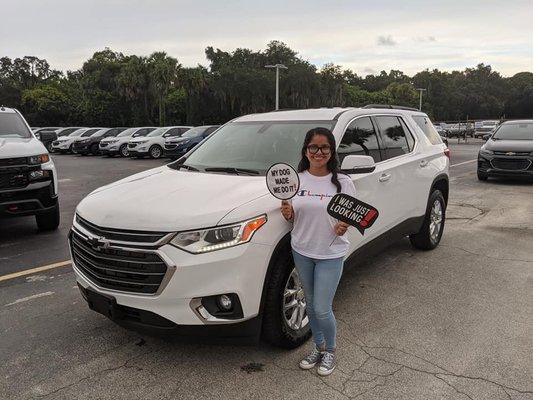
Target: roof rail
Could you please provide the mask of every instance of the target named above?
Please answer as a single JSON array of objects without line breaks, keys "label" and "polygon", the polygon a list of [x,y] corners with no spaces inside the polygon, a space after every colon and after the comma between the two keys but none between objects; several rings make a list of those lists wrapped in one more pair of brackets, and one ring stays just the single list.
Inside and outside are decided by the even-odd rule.
[{"label": "roof rail", "polygon": [[402,110],[419,111],[418,109],[411,107],[393,105],[385,104],[368,104],[361,108],[366,109],[374,108],[381,109],[398,109]]}]

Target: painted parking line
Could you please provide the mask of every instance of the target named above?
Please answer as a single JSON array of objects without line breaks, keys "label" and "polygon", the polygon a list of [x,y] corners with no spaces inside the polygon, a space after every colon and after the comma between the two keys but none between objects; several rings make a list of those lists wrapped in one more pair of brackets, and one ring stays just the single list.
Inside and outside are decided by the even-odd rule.
[{"label": "painted parking line", "polygon": [[5,275],[0,276],[0,282],[9,280],[17,278],[24,276],[31,275],[36,273],[54,269],[71,265],[70,259],[65,261],[59,262],[43,266],[25,270]]},{"label": "painted parking line", "polygon": [[474,162],[478,161],[476,160],[478,159],[475,159],[471,160],[463,162],[456,164],[451,165],[450,167],[453,167],[462,165]]}]

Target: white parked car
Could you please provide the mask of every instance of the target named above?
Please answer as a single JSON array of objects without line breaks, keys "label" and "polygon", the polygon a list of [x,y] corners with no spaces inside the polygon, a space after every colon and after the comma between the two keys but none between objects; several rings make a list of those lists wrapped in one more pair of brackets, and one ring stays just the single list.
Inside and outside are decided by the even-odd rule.
[{"label": "white parked car", "polygon": [[60,153],[73,153],[73,148],[75,142],[91,136],[93,134],[99,130],[104,128],[81,128],[65,136],[59,136],[52,144],[52,151]]},{"label": "white parked car", "polygon": [[423,112],[415,110],[368,108],[334,108],[276,112],[243,116],[224,125],[197,147],[176,162],[137,174],[93,191],[78,205],[69,238],[73,265],[82,294],[92,309],[131,329],[155,330],[180,334],[236,336],[257,338],[259,334],[270,343],[287,348],[298,346],[310,337],[310,331],[302,289],[290,253],[290,225],[280,214],[280,202],[269,193],[265,181],[266,170],[274,163],[287,162],[296,167],[306,132],[318,126],[331,129],[337,140],[342,170],[353,179],[358,198],[378,208],[380,218],[362,236],[355,228],[348,231],[351,243],[348,261],[362,259],[367,251],[408,235],[416,248],[433,249],[439,244],[443,232],[449,187],[449,152]]},{"label": "white parked car", "polygon": [[39,229],[44,230],[54,230],[58,228],[60,220],[57,172],[45,146],[39,141],[31,131],[29,126],[20,113],[15,109],[0,107],[0,220],[5,217],[12,217],[34,215]]},{"label": "white parked car", "polygon": [[128,151],[130,156],[140,157],[149,156],[155,159],[163,157],[165,140],[172,137],[178,137],[191,128],[191,126],[173,126],[171,127],[164,127],[158,128],[143,137],[136,137],[131,139],[128,144]]},{"label": "white parked car", "polygon": [[129,141],[133,138],[139,137],[143,137],[158,128],[155,127],[137,127],[135,128],[130,128],[123,131],[115,137],[111,137],[102,139],[99,144],[99,149],[101,154],[110,156],[119,155],[123,157],[127,157],[129,155],[128,146]]}]

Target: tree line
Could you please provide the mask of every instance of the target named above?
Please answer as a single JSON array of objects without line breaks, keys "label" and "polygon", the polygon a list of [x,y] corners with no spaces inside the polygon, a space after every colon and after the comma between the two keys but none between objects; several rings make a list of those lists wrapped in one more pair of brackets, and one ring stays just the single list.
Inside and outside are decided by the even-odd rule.
[{"label": "tree line", "polygon": [[264,65],[282,63],[289,68],[280,72],[280,109],[295,109],[319,107],[352,106],[357,107],[369,104],[391,104],[418,107],[418,88],[426,89],[423,95],[423,110],[435,120],[455,121],[469,119],[506,118],[533,118],[533,72],[520,72],[511,77],[504,77],[487,65],[482,64],[460,71],[447,72],[426,69],[411,77],[398,70],[383,71],[362,77],[337,65],[327,64],[319,68],[302,58],[284,43],[272,40],[261,52],[240,48],[230,52],[208,47],[205,51],[209,66],[183,67],[178,60],[162,52],[155,52],[149,56],[125,55],[107,48],[97,52],[77,70],[64,73],[52,68],[46,60],[30,56],[12,59],[5,57],[0,58],[0,105],[19,108],[32,126],[61,126],[78,125],[93,126],[192,125],[222,123],[241,115],[273,110],[275,102],[275,73]]}]

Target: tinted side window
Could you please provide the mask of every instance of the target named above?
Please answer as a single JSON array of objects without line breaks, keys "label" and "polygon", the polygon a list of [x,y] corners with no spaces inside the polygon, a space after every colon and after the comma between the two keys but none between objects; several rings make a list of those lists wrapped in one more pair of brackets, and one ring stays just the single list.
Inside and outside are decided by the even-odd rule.
[{"label": "tinted side window", "polygon": [[413,116],[412,118],[421,129],[429,140],[433,145],[441,144],[442,142],[440,136],[436,130],[434,126],[428,117],[418,116]]},{"label": "tinted side window", "polygon": [[399,118],[400,122],[405,133],[406,139],[408,143],[410,151],[412,151],[413,150],[415,145],[415,141],[412,135],[412,134],[407,126],[404,121],[403,118]]},{"label": "tinted side window", "polygon": [[392,116],[378,116],[376,119],[378,123],[382,140],[385,150],[385,155],[384,159],[388,159],[406,154],[410,152],[409,144],[406,138],[406,133],[398,117]]},{"label": "tinted side window", "polygon": [[364,117],[352,121],[346,130],[338,149],[338,154],[341,165],[343,160],[348,155],[365,155],[373,157],[374,161],[377,162],[381,161],[381,155],[376,133],[372,122],[369,117]]}]

